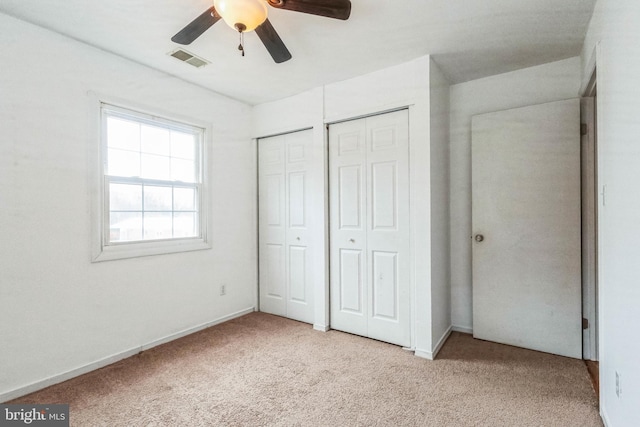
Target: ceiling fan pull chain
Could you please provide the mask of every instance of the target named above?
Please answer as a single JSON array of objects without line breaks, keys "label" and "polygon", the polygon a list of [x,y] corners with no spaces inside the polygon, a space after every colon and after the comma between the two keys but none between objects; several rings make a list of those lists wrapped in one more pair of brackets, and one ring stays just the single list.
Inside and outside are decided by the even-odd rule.
[{"label": "ceiling fan pull chain", "polygon": [[240,36],[240,43],[237,49],[241,51],[241,56],[245,56],[244,46],[242,45],[244,44],[243,37],[244,39],[243,34],[245,34],[241,31],[239,32]]}]

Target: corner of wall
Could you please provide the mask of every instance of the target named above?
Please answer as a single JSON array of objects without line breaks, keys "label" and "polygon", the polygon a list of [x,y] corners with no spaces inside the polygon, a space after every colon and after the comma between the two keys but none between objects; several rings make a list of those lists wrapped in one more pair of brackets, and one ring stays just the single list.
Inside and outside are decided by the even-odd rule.
[{"label": "corner of wall", "polygon": [[449,116],[450,104],[449,97],[450,85],[448,79],[431,57],[429,61],[430,154],[431,198],[431,292],[432,341],[431,348],[434,355],[442,344],[442,337],[447,336],[451,329],[451,295],[450,252],[450,203]]},{"label": "corner of wall", "polygon": [[433,346],[432,351],[427,351],[416,349],[414,353],[415,356],[423,358],[430,360],[435,360],[435,359],[442,348],[451,334],[452,330],[452,327],[448,327]]}]

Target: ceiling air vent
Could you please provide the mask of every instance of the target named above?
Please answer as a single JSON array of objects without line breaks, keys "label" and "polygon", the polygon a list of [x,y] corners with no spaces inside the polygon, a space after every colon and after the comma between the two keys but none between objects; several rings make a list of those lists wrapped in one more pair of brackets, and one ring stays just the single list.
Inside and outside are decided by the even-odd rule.
[{"label": "ceiling air vent", "polygon": [[204,66],[210,63],[204,59],[196,56],[182,49],[176,49],[168,54],[173,57],[189,64],[197,68]]}]

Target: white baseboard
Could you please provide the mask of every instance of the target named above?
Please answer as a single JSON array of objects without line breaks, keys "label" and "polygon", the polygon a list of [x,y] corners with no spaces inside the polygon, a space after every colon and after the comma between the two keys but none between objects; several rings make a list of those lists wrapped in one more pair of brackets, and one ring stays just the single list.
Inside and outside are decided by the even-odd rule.
[{"label": "white baseboard", "polygon": [[473,334],[473,328],[469,327],[452,325],[452,331],[460,332],[462,333],[469,334]]},{"label": "white baseboard", "polygon": [[605,427],[611,427],[612,425],[609,421],[604,408],[602,405],[602,402],[600,402],[601,406],[600,415],[602,420]]},{"label": "white baseboard", "polygon": [[414,352],[414,354],[415,356],[429,360],[434,360],[434,357],[433,352],[429,351],[425,351],[416,349]]},{"label": "white baseboard", "polygon": [[0,394],[0,402],[6,402],[62,382],[112,364],[129,357],[133,356],[141,351],[140,347],[136,347],[104,358],[80,367],[40,380],[19,388]]},{"label": "white baseboard", "polygon": [[330,330],[330,327],[327,325],[318,324],[314,324],[313,327],[313,329],[317,331],[326,332]]},{"label": "white baseboard", "polygon": [[433,353],[433,357],[435,358],[449,337],[452,331],[452,326],[449,326],[445,332],[441,337],[434,348]]},{"label": "white baseboard", "polygon": [[129,349],[82,366],[27,385],[4,393],[0,393],[0,402],[6,402],[73,378],[104,367],[154,347],[183,337],[207,328],[250,313],[254,311],[255,307],[251,307],[190,328],[189,328],[137,347]]},{"label": "white baseboard", "polygon": [[154,341],[150,343],[141,346],[141,351],[144,351],[159,345],[175,340],[199,331],[210,327],[256,311],[254,307],[250,307],[231,314],[200,325],[195,326]]},{"label": "white baseboard", "polygon": [[416,349],[414,354],[418,357],[424,358],[430,360],[434,360],[440,350],[450,335],[452,331],[452,326],[449,326],[445,332],[438,341],[434,347],[432,351],[428,351]]}]

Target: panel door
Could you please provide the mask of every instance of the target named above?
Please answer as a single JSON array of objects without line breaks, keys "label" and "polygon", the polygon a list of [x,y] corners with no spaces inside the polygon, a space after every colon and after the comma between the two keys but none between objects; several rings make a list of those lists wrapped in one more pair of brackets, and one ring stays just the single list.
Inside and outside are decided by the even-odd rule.
[{"label": "panel door", "polygon": [[287,255],[286,240],[286,192],[285,153],[284,136],[278,136],[259,140],[259,284],[260,310],[269,313],[283,316],[287,315],[286,304],[286,259]]},{"label": "panel door", "polygon": [[369,298],[367,258],[367,204],[366,179],[367,175],[366,154],[366,123],[364,119],[331,125],[329,129],[330,153],[330,309],[332,328],[368,337],[368,302]]},{"label": "panel door", "polygon": [[410,345],[410,284],[408,132],[408,114],[406,110],[337,124],[330,127],[330,244],[331,324],[333,328],[404,346]]},{"label": "panel door", "polygon": [[313,235],[310,229],[311,213],[309,188],[310,184],[310,165],[311,147],[313,139],[313,130],[307,130],[284,135],[286,181],[286,237],[286,269],[287,273],[286,282],[287,289],[286,296],[286,316],[293,319],[309,323],[314,321],[312,277],[312,251],[315,245],[312,244]]},{"label": "panel door", "polygon": [[568,100],[474,116],[472,123],[472,215],[474,236],[473,247],[473,329],[474,337],[580,359],[582,354],[581,307],[581,242],[579,100]]},{"label": "panel door", "polygon": [[266,312],[313,324],[314,317],[312,280],[313,246],[313,235],[310,229],[311,214],[311,197],[309,193],[310,179],[310,161],[313,131],[308,130],[272,137],[259,139],[259,222],[260,310]]},{"label": "panel door", "polygon": [[407,110],[366,118],[367,132],[367,214],[368,283],[370,291],[368,295],[369,319],[369,337],[405,346],[410,346],[410,263],[409,259],[410,223],[409,218],[408,115]]}]

